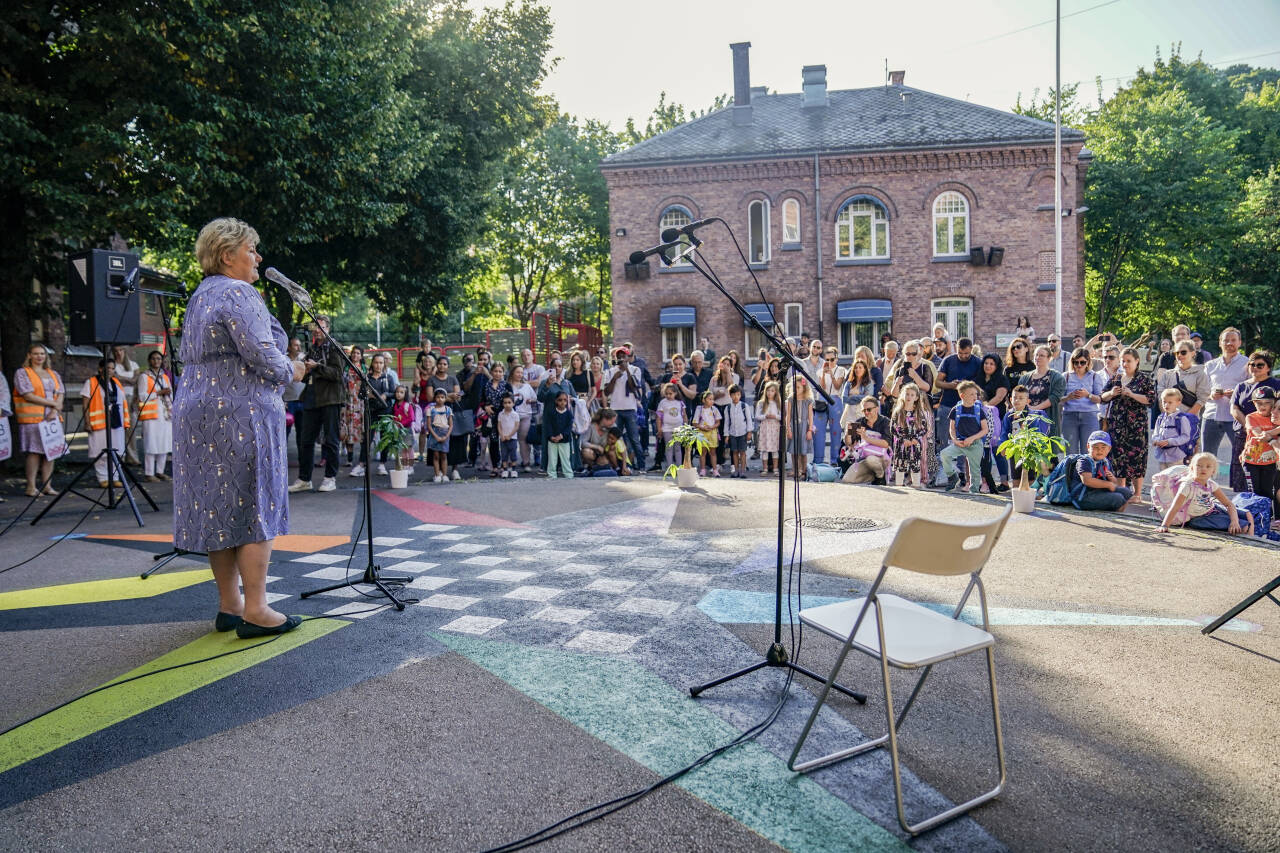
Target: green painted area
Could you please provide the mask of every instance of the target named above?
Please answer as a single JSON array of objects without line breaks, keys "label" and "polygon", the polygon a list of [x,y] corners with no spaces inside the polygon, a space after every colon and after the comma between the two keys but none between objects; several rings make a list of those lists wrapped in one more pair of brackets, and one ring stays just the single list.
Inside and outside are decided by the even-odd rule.
[{"label": "green painted area", "polygon": [[[706,752],[738,736],[739,732],[643,667],[633,662],[526,647],[439,632],[437,639],[600,740],[664,777]],[[790,772],[783,761],[752,741],[729,751],[674,783],[783,848],[794,851],[907,851],[907,845],[805,776]]]},{"label": "green painted area", "polygon": [[213,581],[209,568],[188,571],[159,574],[145,580],[136,575],[126,577],[33,588],[0,593],[0,610],[8,610],[39,607],[72,605],[153,597],[207,581]]},{"label": "green painted area", "polygon": [[305,620],[298,628],[273,640],[238,640],[233,632],[207,634],[109,682],[114,683],[140,674],[195,661],[241,648],[247,651],[157,674],[99,692],[43,716],[0,737],[0,773],[5,771],[230,675],[270,659],[351,624],[347,621],[327,619]]}]

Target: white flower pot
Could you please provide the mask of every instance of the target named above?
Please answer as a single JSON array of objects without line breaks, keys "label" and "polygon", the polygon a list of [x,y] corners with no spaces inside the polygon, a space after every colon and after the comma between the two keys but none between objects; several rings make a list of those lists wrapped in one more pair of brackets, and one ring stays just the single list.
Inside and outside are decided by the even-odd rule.
[{"label": "white flower pot", "polygon": [[1013,504],[1014,510],[1021,513],[1029,513],[1034,512],[1036,503],[1036,491],[1033,489],[1022,489],[1015,487],[1009,491]]},{"label": "white flower pot", "polygon": [[393,469],[389,471],[391,488],[396,489],[403,489],[408,487],[409,476],[413,471],[412,466],[400,469]]},{"label": "white flower pot", "polygon": [[676,482],[678,487],[683,488],[690,488],[696,485],[698,481],[698,473],[696,469],[682,467],[677,469]]}]

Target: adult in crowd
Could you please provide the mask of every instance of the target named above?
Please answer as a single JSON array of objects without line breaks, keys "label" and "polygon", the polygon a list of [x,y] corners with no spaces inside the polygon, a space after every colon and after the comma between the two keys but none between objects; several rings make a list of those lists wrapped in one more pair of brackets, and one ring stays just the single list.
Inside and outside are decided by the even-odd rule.
[{"label": "adult in crowd", "polygon": [[609,408],[617,413],[618,425],[622,432],[633,463],[641,471],[645,469],[646,447],[641,440],[639,429],[638,414],[643,402],[643,381],[638,369],[629,364],[629,354],[625,347],[616,347],[613,353],[614,364],[605,373],[603,379],[603,390]]},{"label": "adult in crowd", "polygon": [[883,343],[881,349],[881,355],[875,359],[875,365],[881,372],[883,377],[894,364],[897,360],[900,348],[897,342],[893,340],[888,340]]},{"label": "adult in crowd", "polygon": [[1064,375],[1050,367],[1051,355],[1050,347],[1043,345],[1036,347],[1033,358],[1035,369],[1012,381],[1028,388],[1030,408],[1045,415],[1050,421],[1050,435],[1061,435],[1061,416],[1060,403],[1065,393],[1066,380]]},{"label": "adult in crowd", "polygon": [[860,417],[862,400],[869,395],[875,396],[877,389],[874,381],[863,360],[855,359],[847,371],[845,381],[839,393],[840,401],[843,407],[840,418],[840,427],[842,432],[847,429],[848,424]]},{"label": "adult in crowd", "polygon": [[1088,437],[1099,429],[1101,394],[1105,384],[1104,375],[1094,370],[1092,357],[1087,349],[1080,347],[1071,352],[1070,370],[1065,374],[1065,394],[1062,409],[1062,434],[1067,444],[1068,453],[1084,454],[1088,452]]},{"label": "adult in crowd", "polygon": [[536,363],[533,351],[528,348],[521,350],[521,362],[523,369],[524,380],[533,387],[536,391],[539,387],[546,371],[544,367]]},{"label": "adult in crowd", "polygon": [[61,377],[49,364],[48,351],[43,344],[35,343],[29,347],[23,366],[15,373],[14,392],[14,411],[18,423],[20,450],[25,453],[26,495],[31,498],[40,494],[55,495],[51,480],[55,462],[46,457],[39,429],[41,422],[48,420],[61,420],[66,388]]},{"label": "adult in crowd", "polygon": [[1113,470],[1121,485],[1131,488],[1135,502],[1140,500],[1148,460],[1149,408],[1154,397],[1154,385],[1149,374],[1140,369],[1140,356],[1137,350],[1127,346],[1121,353],[1121,369],[1106,384],[1101,395],[1102,402],[1109,404],[1108,433],[1111,439],[1110,456]]},{"label": "adult in crowd", "polygon": [[[556,407],[556,398],[561,393],[567,394],[571,411],[575,393],[564,369],[562,357],[557,353],[551,356],[550,362],[538,391],[538,400],[543,413],[541,448],[541,457],[546,465],[551,465],[548,446],[550,437],[547,427],[546,415]],[[569,445],[570,469],[574,471],[581,469],[581,459],[579,437],[570,430]]]},{"label": "adult in crowd", "polygon": [[1268,387],[1280,393],[1280,379],[1273,378],[1271,374],[1275,363],[1275,356],[1272,352],[1260,349],[1253,352],[1248,358],[1249,377],[1236,387],[1231,398],[1231,411],[1234,423],[1232,438],[1232,457],[1230,475],[1232,489],[1237,492],[1248,490],[1248,485],[1240,459],[1240,455],[1244,448],[1245,431],[1245,418],[1257,410],[1252,398],[1255,390],[1261,387]]},{"label": "adult in crowd", "polygon": [[126,433],[132,422],[126,402],[126,389],[114,374],[114,359],[98,359],[98,373],[86,380],[81,389],[81,399],[83,403],[88,432],[88,453],[90,458],[95,460],[94,465],[100,487],[106,488],[109,478],[116,487],[123,485],[107,456],[102,455],[107,447],[109,430],[111,447],[117,452],[124,447]]},{"label": "adult in crowd", "polygon": [[[1177,365],[1176,350],[1177,346],[1184,341],[1191,343],[1191,329],[1186,325],[1180,324],[1173,327],[1171,334],[1172,340],[1170,346],[1166,348],[1161,341],[1160,353],[1156,366],[1157,370],[1170,370],[1175,369]],[[1204,353],[1197,351],[1193,358],[1195,364],[1205,364],[1208,359]]]},{"label": "adult in crowd", "polygon": [[[821,353],[821,364],[811,372],[817,386],[833,398],[831,403],[827,403],[820,394],[815,392],[813,402],[814,442],[813,461],[834,465],[838,463],[841,444],[843,403],[842,392],[848,372],[839,365],[836,347],[826,347]],[[826,454],[830,446],[830,459]]]},{"label": "adult in crowd", "polygon": [[[394,393],[397,386],[394,377],[388,369],[385,354],[376,352],[370,360],[368,375],[369,382],[382,399],[369,395],[367,413],[371,429],[379,418],[392,412]],[[348,474],[352,477],[361,477],[370,463],[370,448],[361,440],[360,460]],[[383,451],[378,454],[378,474],[386,476],[387,472],[386,466],[387,452]],[[371,434],[371,443],[376,443],[377,435],[376,431]],[[357,397],[361,393],[357,388]]]},{"label": "adult in crowd", "polygon": [[[657,424],[657,409],[663,398],[661,390],[671,383],[676,383],[678,394],[678,401],[683,405],[686,387],[688,395],[694,393],[692,387],[696,381],[685,371],[685,361],[682,354],[677,353],[671,357],[666,370],[660,373],[656,381],[657,390],[650,397],[648,408],[650,422]],[[666,441],[662,431],[658,429],[655,433],[655,444],[654,463],[648,470],[653,473],[662,470],[663,461],[666,457]],[[686,380],[691,384],[687,386],[683,384]]]},{"label": "adult in crowd", "polygon": [[877,366],[875,356],[873,352],[869,347],[863,346],[857,346],[854,352],[854,360],[863,362],[866,366],[872,378],[875,389],[873,393],[878,394],[883,384],[883,373],[880,367]]},{"label": "adult in crowd", "polygon": [[[13,415],[12,400],[9,384],[2,374],[0,374],[0,418],[7,418]],[[2,494],[0,496],[0,502],[5,502]]]},{"label": "adult in crowd", "polygon": [[1035,330],[1026,314],[1018,317],[1014,332],[1015,336],[1025,338],[1032,341],[1035,337]]},{"label": "adult in crowd", "polygon": [[709,365],[717,363],[716,352],[712,347],[708,337],[703,336],[700,340],[700,344],[702,356],[705,362]]},{"label": "adult in crowd", "polygon": [[811,376],[816,376],[816,373],[821,369],[823,362],[823,342],[819,339],[815,339],[811,339],[805,351],[803,362],[805,368]]},{"label": "adult in crowd", "polygon": [[914,383],[922,393],[927,395],[933,386],[937,371],[927,357],[923,341],[910,340],[903,346],[903,357],[894,368],[891,376],[886,378],[884,387],[889,390],[885,395],[895,402],[900,395],[902,387],[909,383]]},{"label": "adult in crowd", "polygon": [[[441,355],[436,361],[434,373],[428,379],[430,397],[435,400],[435,392],[439,390],[444,392],[445,396],[444,402],[449,406],[455,418],[462,399],[462,392],[456,378],[449,373],[450,361],[447,356]],[[452,466],[451,479],[456,480],[460,479],[460,474],[452,461],[452,457],[448,457]],[[452,451],[453,439],[451,430],[449,442]]]},{"label": "adult in crowd", "polygon": [[364,346],[353,344],[348,354],[356,369],[344,366],[342,372],[343,394],[339,425],[339,436],[346,453],[347,465],[355,465],[355,446],[362,441],[365,412],[360,392],[361,385],[360,376],[366,370]]},{"label": "adult in crowd", "polygon": [[1213,358],[1212,352],[1204,346],[1203,335],[1198,331],[1192,331],[1190,334],[1190,339],[1196,348],[1197,354],[1203,355],[1204,359],[1201,363],[1205,363]]},{"label": "adult in crowd", "polygon": [[[1195,362],[1196,350],[1194,345],[1188,338],[1174,345],[1175,366],[1171,369],[1157,371],[1156,396],[1157,405],[1161,395],[1166,389],[1173,388],[1180,392],[1182,398],[1177,411],[1194,415],[1193,446],[1197,444],[1201,429],[1200,422],[1203,409],[1212,391],[1212,382],[1202,365]],[[1193,455],[1194,449],[1186,455]]]},{"label": "adult in crowd", "polygon": [[783,415],[783,422],[794,474],[807,481],[807,461],[812,453],[814,432],[812,403],[813,399],[812,389],[804,378],[794,374],[788,384],[788,392]]},{"label": "adult in crowd", "polygon": [[570,354],[569,363],[568,378],[574,389],[576,396],[592,403],[595,397],[594,393],[599,377],[593,374],[589,366],[589,361],[585,351],[575,350]]},{"label": "adult in crowd", "polygon": [[1026,339],[1016,337],[1007,347],[1004,361],[1005,373],[1011,380],[1035,369],[1031,356],[1030,342]]},{"label": "adult in crowd", "polygon": [[694,412],[701,399],[701,395],[708,390],[714,370],[706,361],[704,351],[695,350],[690,353],[689,360],[689,371],[695,379],[694,393],[691,397],[686,396],[687,413],[691,423]]},{"label": "adult in crowd", "polygon": [[484,385],[481,400],[481,407],[485,422],[481,431],[488,439],[488,450],[491,478],[498,478],[501,469],[500,458],[500,444],[498,432],[498,415],[502,410],[502,399],[506,396],[512,396],[514,402],[513,386],[506,380],[506,366],[502,363],[495,363],[490,366],[488,380]]},{"label": "adult in crowd", "polygon": [[[117,345],[112,347],[112,357],[115,363],[114,374],[116,378],[124,388],[126,397],[121,404],[123,408],[130,409],[130,423],[136,423],[136,413],[132,412],[131,401],[135,396],[137,380],[142,371],[138,363],[132,359],[126,347]],[[126,461],[139,465],[135,444],[130,433],[124,447]]]},{"label": "adult in crowd", "polygon": [[[1002,360],[996,353],[988,353],[982,357],[980,373],[975,380],[979,386],[981,397],[985,404],[995,409],[998,420],[1001,425],[1008,408],[1009,398],[1011,391],[1011,383],[1005,374]],[[1009,479],[1008,458],[994,452],[998,446],[988,446],[983,459],[983,477],[989,479],[990,468],[993,464],[998,474],[998,491],[1007,490]]]},{"label": "adult in crowd", "polygon": [[[283,397],[286,408],[286,412],[291,418],[286,417],[286,441],[291,429],[296,443],[300,454],[301,446],[301,424],[303,408],[301,396],[305,388],[305,382],[300,380],[296,382],[291,382],[286,386]],[[302,350],[302,345],[299,339],[291,337],[286,352],[286,357],[290,359],[291,364],[301,364],[305,374],[305,366]]]},{"label": "adult in crowd", "polygon": [[597,467],[610,466],[621,476],[629,476],[631,472],[625,459],[618,453],[616,440],[611,439],[610,432],[615,431],[618,419],[617,414],[608,408],[599,410],[593,415],[586,431],[580,438],[580,450],[583,464],[589,476]]},{"label": "adult in crowd", "polygon": [[241,639],[278,634],[297,628],[301,620],[275,611],[266,603],[266,578],[274,537],[288,532],[287,462],[282,391],[287,382],[299,380],[303,371],[286,357],[287,337],[253,284],[258,278],[257,232],[242,221],[226,218],[207,223],[196,239],[196,255],[206,276],[188,301],[180,352],[187,367],[174,407],[174,547],[207,553],[220,597],[215,626],[220,631],[235,629]]},{"label": "adult in crowd", "polygon": [[951,353],[951,347],[949,338],[944,329],[940,329],[939,326],[935,326],[934,334],[930,342],[932,348],[928,358],[936,369],[940,368],[942,364]]},{"label": "adult in crowd", "polygon": [[755,365],[750,374],[749,380],[753,396],[757,400],[761,398],[763,387],[767,379],[768,366],[771,359],[767,349],[762,347],[758,351]]},{"label": "adult in crowd", "polygon": [[[941,392],[938,406],[935,412],[935,441],[939,453],[950,444],[950,412],[961,401],[956,387],[962,382],[977,380],[981,367],[981,361],[973,355],[973,342],[968,337],[957,340],[956,354],[946,356],[939,366],[934,387]],[[976,480],[976,472],[968,472],[969,476]]]},{"label": "adult in crowd", "polygon": [[337,346],[326,335],[330,322],[327,316],[319,315],[303,364],[303,380],[305,384],[300,398],[303,404],[302,425],[299,441],[298,477],[289,487],[289,492],[310,491],[313,487],[312,481],[315,447],[318,438],[322,442],[323,479],[317,491],[327,492],[335,490],[339,461],[340,417],[348,399],[344,382],[345,362]]},{"label": "adult in crowd", "polygon": [[[433,405],[432,390],[428,380],[435,371],[436,357],[433,353],[426,351],[418,352],[415,362],[413,387],[411,397],[425,416],[428,409]],[[418,461],[422,462],[429,461],[427,443],[430,433],[428,429],[424,428],[419,432],[418,445]],[[430,339],[424,339],[428,344]]]},{"label": "adult in crowd", "polygon": [[163,367],[163,354],[153,350],[148,356],[148,369],[139,376],[136,386],[136,409],[143,433],[144,473],[147,481],[163,481],[168,479],[165,470],[167,458],[172,451],[172,424],[173,384]]},{"label": "adult in crowd", "polygon": [[853,461],[842,477],[842,482],[858,484],[865,483],[885,484],[890,458],[889,454],[891,431],[889,419],[881,413],[879,399],[873,395],[868,395],[853,405],[861,412],[861,416],[850,422],[847,429],[852,440],[849,444],[854,455]]},{"label": "adult in crowd", "polygon": [[727,355],[719,358],[708,389],[713,394],[713,402],[720,416],[716,450],[716,464],[718,468],[725,464],[728,451],[726,415],[731,400],[729,390],[735,386],[741,387],[741,377],[733,372],[731,359]]},{"label": "adult in crowd", "polygon": [[1204,368],[1210,383],[1210,392],[1203,411],[1202,449],[1216,456],[1224,438],[1231,445],[1232,428],[1234,421],[1231,414],[1231,398],[1236,387],[1249,378],[1248,358],[1240,352],[1241,338],[1239,330],[1233,327],[1227,327],[1220,333],[1219,340],[1220,355],[1206,362]]},{"label": "adult in crowd", "polygon": [[487,369],[477,365],[478,354],[465,353],[462,357],[462,365],[457,375],[461,396],[453,406],[454,415],[448,460],[455,475],[454,479],[459,479],[458,466],[466,464],[475,465],[475,452],[479,445],[474,440],[476,429],[476,415],[483,386],[488,378]]},{"label": "adult in crowd", "polygon": [[[1115,343],[1107,346],[1103,349],[1102,362],[1102,367],[1098,372],[1102,375],[1103,389],[1118,374],[1121,368],[1121,347]],[[1099,416],[1100,429],[1104,431],[1108,430],[1108,420],[1110,408],[1110,403],[1104,402],[1100,405]]]},{"label": "adult in crowd", "polygon": [[532,385],[524,380],[524,368],[520,363],[511,368],[509,381],[516,411],[520,419],[517,435],[519,443],[520,463],[525,472],[530,471],[534,460],[528,440],[529,431],[533,423],[537,404],[537,394]]},{"label": "adult in crowd", "polygon": [[1069,366],[1069,353],[1062,348],[1062,337],[1054,332],[1047,337],[1047,345],[1049,349],[1050,356],[1049,361],[1049,368],[1063,374],[1067,373]]}]

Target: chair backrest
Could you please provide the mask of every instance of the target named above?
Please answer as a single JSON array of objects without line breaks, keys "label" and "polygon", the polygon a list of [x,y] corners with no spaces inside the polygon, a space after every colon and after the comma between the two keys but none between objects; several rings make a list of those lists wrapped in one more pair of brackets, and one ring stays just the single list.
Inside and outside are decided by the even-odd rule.
[{"label": "chair backrest", "polygon": [[920,518],[908,518],[901,525],[883,560],[883,566],[892,566],[930,575],[947,576],[978,572],[984,565],[1012,513],[1011,504],[994,520],[975,523],[953,523]]}]

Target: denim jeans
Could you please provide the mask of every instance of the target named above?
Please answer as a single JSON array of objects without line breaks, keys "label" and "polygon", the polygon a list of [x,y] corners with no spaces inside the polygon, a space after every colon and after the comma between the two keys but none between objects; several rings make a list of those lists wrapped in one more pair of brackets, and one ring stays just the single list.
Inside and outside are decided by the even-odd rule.
[{"label": "denim jeans", "polygon": [[646,454],[646,447],[641,442],[638,425],[637,413],[634,409],[617,411],[618,423],[622,430],[624,439],[631,454],[634,465],[641,469],[645,466]]},{"label": "denim jeans", "polygon": [[1086,510],[1118,511],[1133,495],[1132,490],[1126,487],[1117,487],[1115,491],[1099,488],[1086,488],[1086,493],[1080,498],[1079,509]]},{"label": "denim jeans", "polygon": [[1088,453],[1088,436],[1093,432],[1099,429],[1099,419],[1097,414],[1092,412],[1072,411],[1063,411],[1062,416],[1062,437],[1067,443],[1067,453],[1073,453],[1084,454]]},{"label": "denim jeans", "polygon": [[815,407],[813,416],[814,424],[814,452],[811,462],[826,462],[826,449],[829,438],[831,449],[831,457],[830,464],[836,464],[839,457],[839,451],[842,441],[840,423],[843,406],[841,399],[835,398],[835,402],[829,406],[827,412],[818,412]]}]

